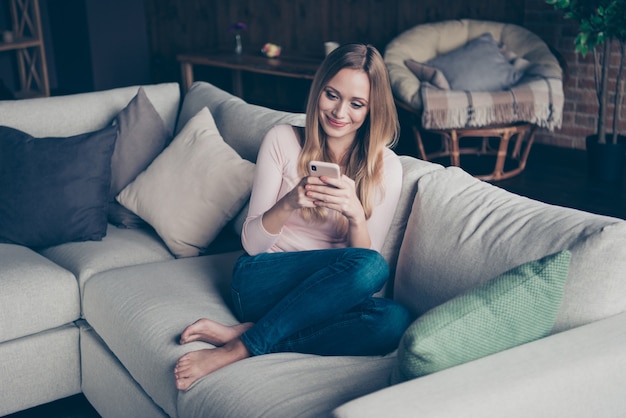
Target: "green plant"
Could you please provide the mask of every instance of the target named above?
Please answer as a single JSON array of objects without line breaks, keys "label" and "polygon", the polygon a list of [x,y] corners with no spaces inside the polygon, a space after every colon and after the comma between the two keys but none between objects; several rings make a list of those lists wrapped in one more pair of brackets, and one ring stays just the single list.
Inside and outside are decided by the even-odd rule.
[{"label": "green plant", "polygon": [[[595,81],[598,104],[597,133],[599,142],[604,143],[607,131],[608,116],[607,111],[608,107],[609,73],[611,47],[614,41],[619,44],[620,61],[616,79],[612,120],[612,142],[617,143],[619,110],[624,92],[622,79],[624,71],[626,55],[626,0],[546,0],[547,3],[564,12],[564,17],[573,20],[578,23],[578,34],[575,40],[575,50],[584,57],[591,51],[594,55]],[[601,45],[603,49],[599,51]]]}]

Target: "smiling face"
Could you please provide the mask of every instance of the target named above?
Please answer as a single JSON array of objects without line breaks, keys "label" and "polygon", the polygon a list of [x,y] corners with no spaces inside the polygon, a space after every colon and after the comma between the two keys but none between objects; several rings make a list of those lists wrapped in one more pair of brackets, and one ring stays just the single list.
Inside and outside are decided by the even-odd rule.
[{"label": "smiling face", "polygon": [[356,135],[357,130],[362,126],[368,114],[369,109],[370,83],[368,75],[364,71],[347,68],[343,68],[325,86],[319,98],[319,121],[328,138],[352,142]]}]

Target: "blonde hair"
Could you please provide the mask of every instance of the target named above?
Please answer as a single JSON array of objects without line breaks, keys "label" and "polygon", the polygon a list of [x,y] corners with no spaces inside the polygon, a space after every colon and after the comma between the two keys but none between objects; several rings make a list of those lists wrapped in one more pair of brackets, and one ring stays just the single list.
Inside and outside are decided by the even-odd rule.
[{"label": "blonde hair", "polygon": [[[399,123],[386,67],[382,57],[374,46],[362,44],[346,44],[334,50],[323,62],[317,71],[311,86],[306,109],[306,124],[301,152],[298,163],[298,171],[301,176],[306,176],[308,162],[312,160],[330,161],[326,140],[326,135],[319,120],[319,99],[330,80],[341,70],[346,68],[360,70],[366,73],[370,82],[370,93],[368,114],[362,126],[357,132],[353,145],[346,155],[345,174],[355,181],[357,195],[364,209],[366,220],[372,215],[373,199],[375,187],[382,187],[383,155],[385,147],[391,147],[395,145],[399,135]],[[307,219],[324,220],[328,215],[324,208],[303,209],[303,216]]]}]

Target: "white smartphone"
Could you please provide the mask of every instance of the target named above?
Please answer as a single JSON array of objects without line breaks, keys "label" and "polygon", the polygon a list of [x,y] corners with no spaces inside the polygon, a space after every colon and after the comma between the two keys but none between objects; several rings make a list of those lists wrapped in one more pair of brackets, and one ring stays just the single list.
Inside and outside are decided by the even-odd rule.
[{"label": "white smartphone", "polygon": [[340,178],[340,168],[338,164],[320,161],[309,161],[309,174],[316,177],[325,176],[335,178]]}]

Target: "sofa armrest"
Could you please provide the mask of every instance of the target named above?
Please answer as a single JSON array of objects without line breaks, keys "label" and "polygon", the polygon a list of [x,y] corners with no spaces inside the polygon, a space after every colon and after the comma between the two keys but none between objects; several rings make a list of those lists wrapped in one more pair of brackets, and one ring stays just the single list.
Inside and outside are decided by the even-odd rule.
[{"label": "sofa armrest", "polygon": [[390,387],[350,402],[336,409],[332,415],[337,418],[400,417],[506,417],[510,418],[545,417],[558,417],[622,416],[626,408],[626,399],[623,393],[626,379],[626,312],[618,315],[564,332],[437,373]]}]

